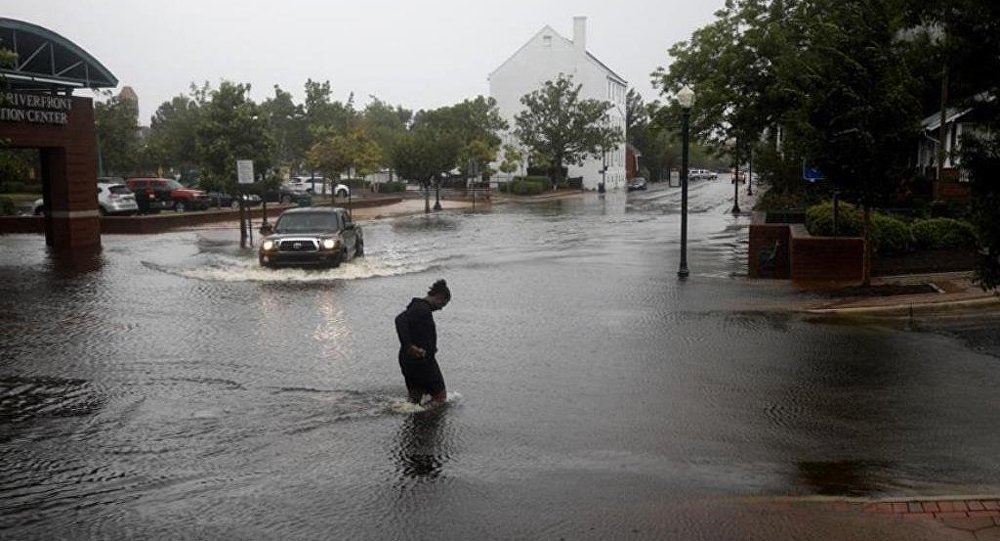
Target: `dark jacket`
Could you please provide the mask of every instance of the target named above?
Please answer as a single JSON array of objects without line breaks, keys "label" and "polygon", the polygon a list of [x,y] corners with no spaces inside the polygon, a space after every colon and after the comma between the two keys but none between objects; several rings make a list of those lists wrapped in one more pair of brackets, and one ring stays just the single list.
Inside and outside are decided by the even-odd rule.
[{"label": "dark jacket", "polygon": [[437,350],[436,345],[436,328],[433,318],[430,304],[422,298],[413,298],[407,308],[395,318],[395,325],[400,344],[399,358],[400,362],[409,358],[406,352],[410,345],[415,345],[425,350],[427,359],[433,359]]}]

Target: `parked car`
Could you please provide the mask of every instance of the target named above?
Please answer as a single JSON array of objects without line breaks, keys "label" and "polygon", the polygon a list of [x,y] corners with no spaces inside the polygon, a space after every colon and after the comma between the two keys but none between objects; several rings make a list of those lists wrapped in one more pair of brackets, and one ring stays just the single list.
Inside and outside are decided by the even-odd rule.
[{"label": "parked car", "polygon": [[706,169],[689,169],[688,180],[716,180],[718,177],[717,173]]},{"label": "parked car", "polygon": [[117,214],[128,215],[133,215],[138,213],[139,209],[135,196],[128,188],[125,184],[117,182],[97,182],[97,195],[99,208],[101,215],[113,215]]},{"label": "parked car", "polygon": [[335,267],[355,256],[362,256],[364,252],[363,234],[361,227],[353,223],[348,212],[344,208],[330,207],[308,207],[285,210],[273,226],[273,233],[263,238],[259,250],[259,261],[262,267],[301,266]]},{"label": "parked car", "polygon": [[646,190],[647,188],[647,184],[646,180],[642,177],[636,177],[631,180],[627,186],[627,191]]},{"label": "parked car", "polygon": [[[99,211],[101,215],[134,215],[140,211],[134,194],[129,190],[125,184],[117,182],[97,182],[96,186]],[[46,211],[43,198],[37,198],[32,205],[32,214],[37,215],[44,215]]]},{"label": "parked car", "polygon": [[286,184],[292,191],[303,192],[313,194],[332,194],[338,197],[347,197],[350,193],[350,188],[347,184],[339,183],[331,186],[331,182],[323,177],[292,176]]},{"label": "parked car", "polygon": [[125,185],[134,192],[142,212],[143,200],[148,199],[148,211],[157,211],[167,209],[172,209],[178,212],[183,212],[189,210],[203,210],[208,208],[210,200],[204,191],[185,187],[175,180],[162,178],[128,178]]},{"label": "parked car", "polygon": [[[207,192],[206,194],[209,199],[211,207],[226,207],[234,209],[239,209],[239,197],[221,192]],[[260,206],[262,202],[262,198],[256,194],[243,194],[244,206],[249,207]]]},{"label": "parked car", "polygon": [[262,195],[262,199],[269,203],[277,203],[288,204],[299,201],[304,195],[309,195],[302,191],[297,191],[286,185],[283,184],[277,188],[265,191]]}]

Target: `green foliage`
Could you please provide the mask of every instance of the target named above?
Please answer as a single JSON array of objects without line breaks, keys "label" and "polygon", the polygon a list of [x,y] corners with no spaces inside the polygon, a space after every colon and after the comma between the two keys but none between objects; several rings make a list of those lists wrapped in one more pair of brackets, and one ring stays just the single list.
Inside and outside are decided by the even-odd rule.
[{"label": "green foliage", "polygon": [[455,163],[442,170],[460,169],[464,175],[481,171],[497,158],[501,142],[499,133],[508,127],[506,121],[501,117],[495,99],[479,96],[472,100],[467,100],[455,105],[428,111],[419,111],[414,117],[413,130],[434,133],[443,141],[449,141],[455,145]]},{"label": "green foliage", "polygon": [[916,247],[921,248],[939,249],[948,248],[971,248],[975,246],[976,240],[975,229],[972,224],[963,220],[958,220],[947,218],[934,218],[923,220],[917,220],[910,224]]},{"label": "green foliage", "polygon": [[913,244],[913,237],[909,225],[899,219],[876,212],[873,216],[873,228],[872,237],[876,252],[882,254],[901,253],[910,249]]},{"label": "green foliage", "polygon": [[418,182],[426,188],[443,172],[453,168],[458,154],[458,146],[452,136],[429,127],[422,127],[403,133],[397,137],[390,159],[393,167],[401,178]]},{"label": "green foliage", "polygon": [[550,166],[553,172],[553,181],[558,182],[562,177],[562,166],[569,164],[580,165],[588,156],[599,157],[603,149],[612,147],[624,141],[624,133],[605,123],[607,113],[613,106],[610,102],[578,98],[582,85],[573,85],[572,77],[560,74],[555,81],[546,81],[542,88],[520,98],[525,110],[515,116],[515,134],[532,155]]},{"label": "green foliage", "polygon": [[352,130],[349,134],[331,136],[314,144],[307,154],[306,163],[312,170],[321,171],[329,178],[338,178],[342,172],[352,172],[360,177],[375,171],[382,161],[382,151],[378,144],[369,137],[361,127]]},{"label": "green foliage", "polygon": [[[872,241],[876,251],[881,254],[900,253],[915,247],[928,247],[921,239],[928,227],[923,225],[918,226],[922,221],[915,222],[912,226],[901,220],[881,213],[873,213]],[[817,236],[832,236],[834,232],[833,227],[833,205],[829,202],[809,207],[806,212],[806,225],[810,234]],[[843,236],[862,236],[864,231],[863,212],[855,206],[847,203],[839,203],[838,235]],[[943,227],[950,230],[959,226],[937,224],[935,227]],[[923,221],[930,222],[935,220]]]},{"label": "green foliage", "polygon": [[498,184],[499,192],[517,195],[538,195],[548,190],[550,186],[548,177],[528,177],[520,178],[513,180],[514,181]]},{"label": "green foliage", "polygon": [[[833,203],[827,202],[806,208],[806,228],[813,236],[832,236],[834,232],[833,224],[834,220]],[[862,211],[852,204],[840,202],[838,206],[838,235],[843,236],[862,236],[864,224]]]},{"label": "green foliage", "polygon": [[997,289],[1000,285],[1000,181],[1000,139],[996,135],[1000,122],[1000,114],[997,119],[987,126],[992,129],[992,135],[979,138],[963,138],[962,160],[969,173],[972,190],[973,209],[971,218],[976,230],[980,248],[977,262],[976,279],[984,289]]},{"label": "green foliage", "polygon": [[134,172],[137,166],[140,147],[138,113],[137,103],[131,100],[125,99],[120,95],[107,97],[106,101],[97,101],[94,105],[94,117],[100,156],[104,175],[126,176]]},{"label": "green foliage", "polygon": [[394,193],[405,192],[407,186],[405,182],[397,181],[391,181],[387,182],[381,183],[378,186],[378,191],[382,193]]},{"label": "green foliage", "polygon": [[11,198],[7,197],[0,197],[0,215],[13,215],[16,211],[16,207],[14,202]]},{"label": "green foliage", "polygon": [[276,164],[297,170],[301,167],[303,157],[311,140],[304,109],[302,105],[293,102],[291,93],[281,89],[279,85],[274,85],[274,96],[263,101],[260,105],[261,113],[267,121],[269,130],[274,144],[274,156]]},{"label": "green foliage", "polygon": [[226,191],[234,191],[236,187],[236,161],[242,159],[253,159],[255,175],[265,175],[272,162],[272,142],[266,121],[260,113],[259,107],[248,97],[250,85],[223,81],[218,89],[210,91],[207,99],[199,107],[199,113],[195,131],[195,145],[203,181]]}]

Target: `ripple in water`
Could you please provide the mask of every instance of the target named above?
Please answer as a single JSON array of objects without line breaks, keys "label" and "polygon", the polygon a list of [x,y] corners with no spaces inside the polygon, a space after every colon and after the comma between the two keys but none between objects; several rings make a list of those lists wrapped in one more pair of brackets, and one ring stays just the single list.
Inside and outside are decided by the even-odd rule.
[{"label": "ripple in water", "polygon": [[435,267],[436,263],[430,258],[421,259],[414,254],[397,251],[386,251],[380,254],[356,258],[331,269],[289,268],[269,269],[260,266],[256,260],[221,254],[201,254],[191,259],[183,266],[172,266],[143,260],[143,265],[154,270],[186,278],[216,282],[274,282],[303,283],[356,280],[424,272]]}]

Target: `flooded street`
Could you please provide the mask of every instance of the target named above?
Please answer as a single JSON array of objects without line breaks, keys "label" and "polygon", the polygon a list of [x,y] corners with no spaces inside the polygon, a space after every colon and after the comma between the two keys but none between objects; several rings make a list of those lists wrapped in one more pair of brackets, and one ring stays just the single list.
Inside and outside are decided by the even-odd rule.
[{"label": "flooded street", "polygon": [[[594,194],[528,205],[495,205],[491,212],[424,215],[363,222],[367,256],[329,271],[261,270],[253,250],[241,251],[233,230],[205,230],[150,236],[104,236],[102,253],[89,272],[68,272],[49,256],[41,236],[0,236],[0,538],[343,539],[594,539],[625,538],[732,539],[739,526],[700,513],[671,511],[694,502],[774,495],[904,496],[996,493],[1000,488],[1000,433],[997,422],[1000,359],[956,336],[836,323],[755,308],[796,298],[786,283],[746,281],[747,216],[732,217],[732,184],[719,181],[692,185],[688,281],[678,281],[679,189],[655,185],[649,192]],[[406,404],[392,318],[438,278],[448,279],[453,302],[436,315],[440,364],[449,388],[449,405],[425,412]],[[980,327],[966,331],[996,338]]]}]

